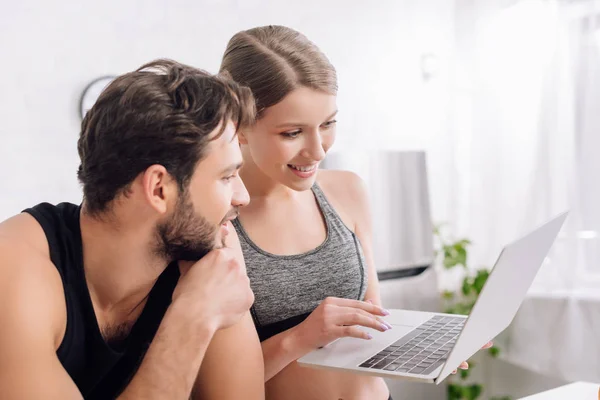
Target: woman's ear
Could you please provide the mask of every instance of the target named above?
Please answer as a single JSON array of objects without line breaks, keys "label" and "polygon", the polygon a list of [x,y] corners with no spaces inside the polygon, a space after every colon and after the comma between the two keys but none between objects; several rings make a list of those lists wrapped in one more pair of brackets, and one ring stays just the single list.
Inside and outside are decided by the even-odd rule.
[{"label": "woman's ear", "polygon": [[240,130],[239,132],[238,130],[238,140],[240,145],[245,145],[248,143],[247,140],[246,135],[248,134],[244,131]]}]

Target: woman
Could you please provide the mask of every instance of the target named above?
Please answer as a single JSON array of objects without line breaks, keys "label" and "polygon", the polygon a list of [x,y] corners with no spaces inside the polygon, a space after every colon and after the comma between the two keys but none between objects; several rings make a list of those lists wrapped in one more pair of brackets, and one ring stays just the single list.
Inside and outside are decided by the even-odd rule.
[{"label": "woman", "polygon": [[299,367],[295,360],[312,350],[345,335],[365,339],[371,338],[359,325],[383,331],[392,328],[378,318],[388,313],[382,308],[371,246],[371,221],[365,187],[355,173],[317,169],[335,140],[337,79],[335,70],[323,53],[303,35],[284,26],[265,26],[237,33],[229,42],[222,61],[221,71],[252,90],[257,104],[257,122],[250,128],[238,134],[244,161],[240,174],[250,194],[250,204],[242,209],[234,225],[242,246],[248,273],[255,296],[255,303],[251,311],[261,340],[265,364],[266,395],[268,399],[286,400],[359,399],[387,400],[390,394],[383,379],[358,375]]}]

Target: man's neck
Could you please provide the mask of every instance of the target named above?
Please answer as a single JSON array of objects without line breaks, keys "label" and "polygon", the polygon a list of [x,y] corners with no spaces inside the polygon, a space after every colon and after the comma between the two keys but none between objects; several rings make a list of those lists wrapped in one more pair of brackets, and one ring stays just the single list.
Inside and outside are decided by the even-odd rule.
[{"label": "man's neck", "polygon": [[81,211],[81,226],[83,249],[83,258],[86,281],[95,308],[100,311],[110,313],[114,310],[123,310],[132,309],[139,305],[147,296],[159,276],[167,266],[167,262],[153,255],[150,247],[154,238],[153,224],[147,219],[132,216],[136,212],[130,213],[125,210],[116,211],[110,218],[99,219],[89,215],[85,211]]}]

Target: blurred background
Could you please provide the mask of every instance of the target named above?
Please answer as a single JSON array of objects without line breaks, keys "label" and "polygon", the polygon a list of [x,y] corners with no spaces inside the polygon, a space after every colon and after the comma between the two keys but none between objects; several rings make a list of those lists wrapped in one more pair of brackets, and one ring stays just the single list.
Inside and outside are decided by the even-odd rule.
[{"label": "blurred background", "polygon": [[600,381],[600,208],[600,0],[381,0],[374,2],[343,0],[316,1],[216,0],[77,1],[3,0],[0,18],[0,166],[0,221],[37,202],[81,201],[81,191],[75,175],[79,162],[76,147],[82,112],[106,82],[97,79],[130,71],[153,59],[165,56],[216,73],[228,39],[237,31],[267,24],[287,25],[304,33],[324,51],[339,72],[338,141],[323,167],[353,169],[369,184],[376,233],[376,256],[386,306],[443,311],[450,301],[458,301],[465,278],[476,276],[478,269],[490,269],[502,246],[561,211],[571,209],[570,217],[513,324],[497,341],[499,352],[496,357],[480,353],[470,376],[449,381],[462,391],[459,397],[446,386],[391,382],[395,399],[421,399],[519,397],[573,381]]}]

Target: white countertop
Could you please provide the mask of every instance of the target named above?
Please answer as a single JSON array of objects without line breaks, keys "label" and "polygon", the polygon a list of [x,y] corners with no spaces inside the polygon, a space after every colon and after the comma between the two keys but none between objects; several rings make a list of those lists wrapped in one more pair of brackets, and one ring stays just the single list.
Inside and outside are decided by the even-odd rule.
[{"label": "white countertop", "polygon": [[576,382],[547,391],[526,397],[519,400],[563,400],[567,399],[576,400],[599,400],[600,398],[599,392],[600,386],[599,384],[595,384],[582,382]]},{"label": "white countertop", "polygon": [[540,374],[557,378],[567,382],[600,382],[600,340],[600,293],[595,294],[579,292],[559,293],[539,293],[533,292],[528,295],[509,328],[495,340],[501,350],[500,357],[504,360]]}]

